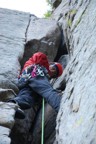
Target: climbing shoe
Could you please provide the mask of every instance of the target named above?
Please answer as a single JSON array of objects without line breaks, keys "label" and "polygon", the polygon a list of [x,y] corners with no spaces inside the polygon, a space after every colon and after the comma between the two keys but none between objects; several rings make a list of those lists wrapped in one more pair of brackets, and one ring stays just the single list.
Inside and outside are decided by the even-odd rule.
[{"label": "climbing shoe", "polygon": [[20,102],[22,101],[19,102],[13,99],[9,99],[11,100],[8,100],[8,102],[14,103],[18,105],[18,107],[19,105],[22,110],[30,109],[31,108],[30,104],[29,104],[26,102]]},{"label": "climbing shoe", "polygon": [[16,110],[15,117],[17,119],[24,119],[25,117],[25,115],[23,111],[19,108]]}]

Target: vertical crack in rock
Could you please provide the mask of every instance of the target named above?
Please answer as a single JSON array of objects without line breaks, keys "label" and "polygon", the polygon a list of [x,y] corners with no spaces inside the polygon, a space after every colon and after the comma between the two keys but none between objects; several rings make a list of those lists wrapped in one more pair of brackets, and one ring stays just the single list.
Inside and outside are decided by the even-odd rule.
[{"label": "vertical crack in rock", "polygon": [[69,53],[69,52],[65,43],[63,31],[61,25],[60,27],[58,23],[58,25],[59,26],[61,33],[61,38],[59,46],[56,57],[55,57],[54,61],[58,61],[62,55],[68,55]]},{"label": "vertical crack in rock", "polygon": [[27,41],[27,35],[28,29],[30,25],[31,19],[31,15],[30,13],[29,18],[28,25],[27,26],[25,34],[25,44]]}]

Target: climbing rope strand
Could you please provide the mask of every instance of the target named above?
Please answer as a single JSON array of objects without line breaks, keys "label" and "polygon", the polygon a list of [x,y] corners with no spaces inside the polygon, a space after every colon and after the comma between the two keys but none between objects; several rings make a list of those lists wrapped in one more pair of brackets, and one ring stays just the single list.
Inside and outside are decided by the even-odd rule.
[{"label": "climbing rope strand", "polygon": [[41,140],[41,144],[44,144],[44,102],[45,104],[44,99],[43,97],[42,102],[42,129]]}]

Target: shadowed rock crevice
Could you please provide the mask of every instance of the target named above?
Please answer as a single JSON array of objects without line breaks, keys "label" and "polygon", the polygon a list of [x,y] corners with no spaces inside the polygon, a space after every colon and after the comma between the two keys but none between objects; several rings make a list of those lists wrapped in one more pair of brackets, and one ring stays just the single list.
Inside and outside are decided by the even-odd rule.
[{"label": "shadowed rock crevice", "polygon": [[54,61],[58,61],[62,55],[67,55],[68,53],[68,52],[65,41],[63,32],[62,28],[60,28],[61,30],[61,37],[60,44],[58,48],[57,54],[54,60]]},{"label": "shadowed rock crevice", "polygon": [[51,1],[53,8],[57,8],[61,2],[61,0],[51,0]]}]

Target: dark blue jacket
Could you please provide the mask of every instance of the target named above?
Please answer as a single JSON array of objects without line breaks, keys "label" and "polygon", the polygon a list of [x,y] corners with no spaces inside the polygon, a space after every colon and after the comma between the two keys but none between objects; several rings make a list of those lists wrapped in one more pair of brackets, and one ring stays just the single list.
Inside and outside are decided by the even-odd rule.
[{"label": "dark blue jacket", "polygon": [[60,104],[61,97],[56,90],[54,90],[49,81],[49,77],[48,72],[43,66],[37,65],[33,64],[35,65],[33,65],[30,67],[24,70],[21,75],[19,79],[19,86],[22,91],[22,88],[26,87],[26,85],[30,87],[32,91],[33,90],[34,91],[41,96],[45,98],[48,103],[58,112]]}]

